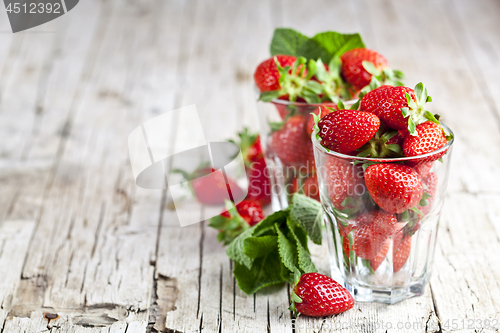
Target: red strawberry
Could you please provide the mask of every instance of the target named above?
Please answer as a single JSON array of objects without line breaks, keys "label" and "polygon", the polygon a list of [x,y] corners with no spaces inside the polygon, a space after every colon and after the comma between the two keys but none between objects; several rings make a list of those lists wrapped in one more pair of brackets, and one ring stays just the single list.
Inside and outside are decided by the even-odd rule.
[{"label": "red strawberry", "polygon": [[[424,163],[419,163],[413,167],[420,175],[422,179],[428,175],[433,164],[433,162],[422,162]],[[407,163],[410,164],[415,164],[413,163]]]},{"label": "red strawberry", "polygon": [[428,120],[438,122],[435,116],[424,108],[426,103],[432,101],[432,97],[428,96],[426,86],[422,83],[418,83],[414,89],[399,86],[393,87],[378,88],[369,92],[361,99],[360,110],[372,113],[376,115],[389,127],[398,130],[408,130],[411,135],[417,135],[416,126]]},{"label": "red strawberry", "polygon": [[[319,118],[322,118],[329,113],[332,112],[332,106],[327,107],[325,104],[325,106],[321,105],[322,106],[319,106],[318,110],[314,111],[314,114],[319,115]],[[307,122],[306,129],[308,135],[311,135],[314,130],[315,120],[314,122],[314,118],[311,114],[310,116],[309,114]]]},{"label": "red strawberry", "polygon": [[415,207],[419,202],[422,196],[423,188],[420,176],[415,170],[408,166],[396,164],[383,163],[370,165],[365,172],[365,182],[369,193],[377,205],[386,211],[394,214],[403,212],[410,208]]},{"label": "red strawberry", "polygon": [[229,178],[227,184],[221,170],[216,170],[205,167],[201,167],[192,173],[188,173],[183,170],[176,169],[171,172],[182,174],[185,179],[190,181],[189,185],[192,189],[195,196],[200,203],[210,205],[218,205],[223,204],[225,200],[232,199],[229,195],[230,192],[233,199],[242,199],[243,195],[243,191],[239,187],[235,181]]},{"label": "red strawberry", "polygon": [[291,117],[287,120],[282,128],[272,133],[271,140],[271,146],[274,152],[286,166],[305,166],[314,168],[314,154],[311,140],[305,129],[306,123],[306,119],[304,115],[297,115]]},{"label": "red strawberry", "polygon": [[347,197],[351,197],[355,199],[359,198],[365,191],[363,173],[362,168],[358,165],[353,165],[347,161],[332,157],[327,157],[326,164],[326,181],[328,194],[330,199],[335,207],[342,210],[350,207],[345,207],[341,204]]},{"label": "red strawberry", "polygon": [[343,250],[347,257],[348,256],[350,255],[351,247],[350,243],[349,242],[349,234],[353,228],[354,226],[351,224],[347,224],[345,227],[341,222],[337,222],[339,232],[342,238],[342,240]]},{"label": "red strawberry", "polygon": [[253,200],[257,202],[263,206],[269,204],[271,201],[271,185],[267,168],[264,158],[252,163],[249,170],[248,169],[247,174],[249,185],[248,190],[247,199]]},{"label": "red strawberry", "polygon": [[370,261],[370,265],[372,268],[375,272],[384,260],[385,259],[390,247],[391,243],[390,244],[390,239],[386,239],[377,255],[372,259]]},{"label": "red strawberry", "polygon": [[339,110],[326,115],[318,121],[319,134],[322,139],[321,144],[325,147],[334,151],[346,154],[351,152],[361,147],[371,139],[380,127],[380,121],[377,116],[366,112],[362,112],[354,110]]},{"label": "red strawberry", "polygon": [[401,111],[401,108],[408,108],[408,103],[405,93],[408,93],[416,103],[416,98],[413,89],[406,87],[402,87],[398,86],[394,87],[387,86],[383,86],[369,92],[361,99],[360,110],[372,113],[376,115],[390,128],[398,130],[406,130],[408,127],[408,118],[404,117]]},{"label": "red strawberry", "polygon": [[318,201],[320,201],[319,190],[318,182],[316,174],[307,178],[302,185],[302,188],[303,194]]},{"label": "red strawberry", "polygon": [[408,259],[411,251],[411,236],[405,235],[401,229],[400,231],[396,232],[394,236],[393,247],[393,272],[396,273],[404,266]]},{"label": "red strawberry", "polygon": [[387,238],[395,232],[397,223],[395,215],[380,210],[361,214],[355,219],[356,226],[354,230],[354,249],[357,256],[369,260],[374,259],[381,250]]},{"label": "red strawberry", "polygon": [[371,62],[379,71],[387,67],[388,67],[388,62],[382,55],[372,50],[361,48],[346,51],[341,57],[342,63],[341,71],[342,75],[346,81],[355,87],[360,90],[370,83],[372,76],[363,66],[363,61]]},{"label": "red strawberry", "polygon": [[247,170],[247,174],[249,185],[247,198],[256,201],[263,206],[271,202],[271,186],[266,164],[263,154],[260,142],[260,135],[250,133],[246,127],[242,132],[238,133],[239,139],[238,143],[240,147]]},{"label": "red strawberry", "polygon": [[425,205],[419,205],[417,208],[425,215],[429,213],[431,209],[436,193],[438,182],[438,178],[436,173],[432,172],[430,172],[425,178],[421,178],[424,186],[424,191],[426,198],[425,200],[427,204]]},{"label": "red strawberry", "polygon": [[[236,207],[237,211],[240,216],[251,226],[252,226],[260,222],[265,217],[263,211],[262,206],[254,201],[250,200],[244,200],[237,204]],[[229,211],[226,210],[219,215],[229,218],[231,217]]]},{"label": "red strawberry", "polygon": [[260,222],[265,217],[261,206],[256,202],[249,200],[244,200],[235,206],[233,202],[226,200],[226,210],[219,215],[211,218],[208,225],[218,230],[217,240],[224,243],[225,246],[230,243],[250,226],[252,226]]},{"label": "red strawberry", "polygon": [[[443,147],[447,144],[447,139],[442,127],[440,125],[430,121],[426,121],[416,127],[417,136],[410,135],[406,135],[403,145],[404,154],[409,157],[416,156],[432,152]],[[423,159],[419,159],[417,163],[431,162],[436,160],[445,154],[446,150]]]},{"label": "red strawberry", "polygon": [[282,67],[291,66],[295,63],[297,57],[286,55],[278,55],[268,59],[261,63],[257,68],[254,74],[255,83],[261,92],[279,90],[280,86],[279,80],[280,76],[278,69],[276,65],[275,57]]},{"label": "red strawberry", "polygon": [[317,273],[306,273],[301,276],[297,284],[293,288],[292,297],[292,307],[294,306],[297,311],[307,316],[318,317],[330,316],[344,312],[352,308],[354,304],[354,299],[348,291],[333,279],[325,275]]}]

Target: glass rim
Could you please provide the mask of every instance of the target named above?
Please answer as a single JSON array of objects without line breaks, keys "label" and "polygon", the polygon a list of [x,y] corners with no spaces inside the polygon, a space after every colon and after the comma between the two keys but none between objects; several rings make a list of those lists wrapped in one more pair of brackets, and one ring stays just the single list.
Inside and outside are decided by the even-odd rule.
[{"label": "glass rim", "polygon": [[311,134],[311,138],[313,145],[323,153],[332,156],[339,158],[348,159],[352,159],[370,162],[388,162],[413,161],[422,159],[447,151],[452,145],[454,141],[454,135],[453,131],[447,126],[445,124],[441,123],[442,126],[449,135],[450,133],[453,137],[452,139],[448,141],[446,145],[438,149],[431,152],[425,154],[408,157],[407,156],[403,157],[392,158],[388,157],[377,158],[367,157],[361,157],[349,155],[344,154],[330,150],[322,146],[316,137],[316,130]]},{"label": "glass rim", "polygon": [[[297,102],[292,102],[288,100],[276,99],[274,99],[270,101],[270,103],[277,104],[285,105],[306,106],[318,106],[318,107],[322,105],[338,105],[334,102],[330,101],[328,101],[317,103]],[[346,105],[350,105],[354,104],[357,100],[351,100],[342,102]]]}]

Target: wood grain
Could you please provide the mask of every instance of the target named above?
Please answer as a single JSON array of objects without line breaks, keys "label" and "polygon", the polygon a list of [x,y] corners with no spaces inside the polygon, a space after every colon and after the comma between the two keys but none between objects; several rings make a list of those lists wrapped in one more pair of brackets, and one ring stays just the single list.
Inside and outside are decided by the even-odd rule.
[{"label": "wood grain", "polygon": [[[485,319],[500,321],[500,271],[496,255],[500,250],[500,136],[500,75],[500,4],[495,0],[462,1],[359,0],[353,1],[244,0],[168,1],[139,0],[134,2],[87,0],[79,3],[70,13],[31,31],[17,34],[0,33],[0,332],[409,332],[498,332],[485,326]],[[360,31],[368,46],[383,53],[394,68],[405,70],[408,86],[423,80],[433,97],[432,110],[441,114],[456,136],[447,199],[442,213],[433,276],[425,295],[393,305],[359,303],[350,311],[330,318],[293,318],[288,308],[288,286],[250,296],[239,291],[231,272],[232,264],[216,239],[216,232],[204,222],[180,228],[168,191],[137,188],[128,162],[127,135],[141,123],[170,110],[196,103],[206,137],[210,141],[226,140],[244,126],[258,128],[252,74],[257,64],[268,56],[268,43],[276,26],[291,26],[309,35],[325,30]],[[321,272],[328,272],[328,252],[325,246],[312,246],[312,257]],[[172,126],[179,129],[177,147],[197,133],[183,132],[190,122],[180,119]],[[213,213],[204,208],[191,214],[203,220]],[[9,31],[6,15],[0,17],[0,29]],[[453,319],[461,325],[453,328]]]}]

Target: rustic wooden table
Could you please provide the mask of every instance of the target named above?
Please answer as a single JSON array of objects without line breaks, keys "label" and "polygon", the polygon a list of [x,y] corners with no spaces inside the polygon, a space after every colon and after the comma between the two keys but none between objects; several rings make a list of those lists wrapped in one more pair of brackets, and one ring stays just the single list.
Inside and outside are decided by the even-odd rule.
[{"label": "rustic wooden table", "polygon": [[[11,34],[4,10],[0,21],[0,332],[250,332],[329,332],[338,327],[343,332],[497,332],[500,325],[500,134],[500,2],[496,0],[414,1],[405,0],[307,1],[219,1],[87,0],[59,19],[25,32]],[[168,209],[168,192],[136,188],[131,172],[126,137],[137,125],[164,112],[195,103],[200,111],[206,138],[213,141],[229,138],[245,124],[256,129],[257,121],[252,75],[257,64],[268,56],[268,45],[275,26],[293,27],[309,35],[326,30],[361,32],[368,46],[385,54],[392,66],[405,71],[409,86],[423,80],[434,99],[432,111],[442,114],[456,135],[448,193],[441,220],[432,280],[424,295],[393,305],[360,303],[345,314],[323,319],[298,318],[294,329],[288,306],[287,288],[249,297],[239,291],[231,274],[231,263],[216,240],[216,232],[203,223],[181,229],[174,213]],[[313,259],[324,273],[329,269],[324,247],[313,247]],[[178,123],[179,129],[187,129],[190,123]]]}]

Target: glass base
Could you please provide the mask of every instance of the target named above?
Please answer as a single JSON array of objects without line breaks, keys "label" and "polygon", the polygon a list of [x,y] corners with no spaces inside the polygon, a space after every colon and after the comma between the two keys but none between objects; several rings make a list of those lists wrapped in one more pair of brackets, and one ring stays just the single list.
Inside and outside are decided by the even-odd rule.
[{"label": "glass base", "polygon": [[345,281],[344,286],[354,295],[355,301],[360,302],[377,302],[389,304],[394,304],[406,299],[413,297],[422,295],[425,290],[426,283],[417,283],[409,286],[405,288],[393,289],[379,289],[369,288],[357,285],[352,285],[346,282]]}]

